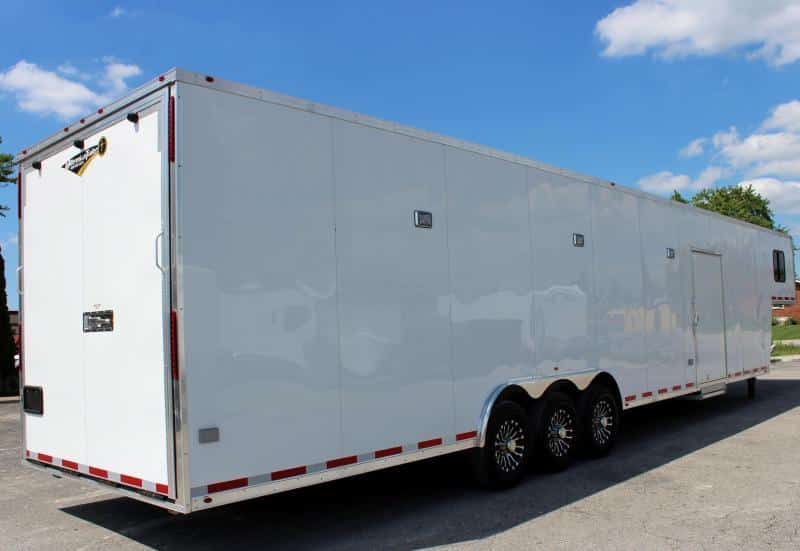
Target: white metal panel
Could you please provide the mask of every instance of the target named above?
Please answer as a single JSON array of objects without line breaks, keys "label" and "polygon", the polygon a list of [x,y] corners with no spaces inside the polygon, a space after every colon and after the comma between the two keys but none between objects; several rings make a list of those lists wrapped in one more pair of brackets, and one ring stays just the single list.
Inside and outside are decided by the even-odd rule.
[{"label": "white metal panel", "polygon": [[685,260],[679,266],[681,282],[685,293],[685,301],[686,345],[684,351],[687,361],[687,381],[696,384],[700,382],[697,375],[697,362],[692,320],[694,319],[694,312],[692,304],[693,288],[693,266],[692,257],[694,249],[711,250],[711,245],[708,241],[708,219],[701,210],[690,209],[677,209],[675,215],[681,247],[679,253]]},{"label": "white metal panel", "polygon": [[[769,277],[771,297],[779,297],[776,301],[781,301],[783,297],[795,297],[795,280],[792,244],[790,236],[777,234],[763,233],[759,235],[761,245],[762,254],[770,256],[765,262],[769,269]],[[783,251],[785,260],[786,274],[785,281],[781,282],[775,281],[773,274],[773,265],[772,254],[773,250]]]},{"label": "white metal panel", "polygon": [[24,233],[23,252],[24,266],[22,287],[24,291],[24,376],[26,385],[42,387],[44,392],[44,416],[24,414],[24,427],[27,450],[69,458],[74,461],[86,462],[85,408],[82,323],[82,192],[80,182],[60,167],[76,152],[71,146],[42,161],[42,171],[30,169],[24,173],[25,201],[22,220]]},{"label": "white metal panel", "polygon": [[[98,146],[102,138],[107,146],[92,157],[78,174],[62,166],[81,151],[72,146],[43,161],[39,183],[42,190],[52,187],[46,201],[37,201],[39,192],[28,188],[25,254],[32,262],[31,295],[35,300],[25,302],[25,324],[33,329],[34,339],[26,338],[26,385],[42,385],[46,407],[44,416],[26,415],[27,449],[157,484],[170,483],[169,428],[163,323],[165,316],[164,294],[167,276],[156,265],[155,239],[162,231],[162,159],[158,99],[153,97],[136,125],[126,121],[103,121],[94,132],[82,134],[86,149]],[[106,332],[83,332],[82,313],[101,310],[113,310],[114,330]],[[49,294],[47,303],[37,304],[38,294]],[[46,281],[53,274],[58,280]]]},{"label": "white metal panel", "polygon": [[[644,281],[644,344],[648,375],[648,387],[653,391],[665,388],[671,391],[674,385],[682,386],[688,382],[694,382],[694,377],[687,378],[687,357],[685,351],[687,346],[688,328],[687,290],[681,278],[681,265],[690,263],[689,253],[680,246],[678,227],[680,214],[679,210],[642,198],[639,202],[639,212]],[[674,251],[674,258],[668,258],[667,249]]]},{"label": "white metal panel", "polygon": [[754,245],[752,251],[755,277],[757,313],[757,318],[754,322],[757,328],[761,352],[759,365],[769,365],[771,343],[772,299],[774,287],[772,249],[770,241],[774,238],[768,235],[751,233],[751,238]]},{"label": "white metal panel", "polygon": [[752,294],[753,275],[751,271],[752,261],[750,251],[741,248],[743,229],[716,219],[710,219],[711,230],[717,237],[719,245],[714,248],[722,253],[723,290],[726,343],[726,365],[728,374],[742,373],[744,369],[748,370],[757,366],[744,363],[743,316],[754,317],[755,313],[745,313],[746,304]]},{"label": "white metal panel", "polygon": [[726,376],[725,322],[724,310],[722,261],[720,255],[693,252],[692,258],[693,266],[693,284],[694,330],[696,350],[698,380],[700,384],[720,379]]},{"label": "white metal panel", "polygon": [[162,153],[159,134],[160,112],[158,106],[141,115],[136,126],[125,119],[85,139],[88,147],[104,137],[108,144],[106,153],[94,161],[80,180],[83,192],[83,311],[114,310],[114,331],[83,334],[86,404],[87,456],[89,464],[159,483],[168,483],[168,466],[165,374],[164,307],[163,298],[165,275],[156,263],[156,239],[165,229],[162,223]]},{"label": "white metal panel", "polygon": [[[543,376],[550,376],[595,368],[597,364],[593,360],[595,352],[592,318],[593,272],[592,260],[594,243],[591,230],[591,201],[590,184],[536,169],[528,169],[529,205],[531,218],[533,301],[534,309],[532,335],[535,341],[536,374]],[[582,234],[585,239],[583,248],[573,246],[573,234]]]},{"label": "white metal panel", "polygon": [[643,328],[644,322],[642,282],[642,263],[638,207],[639,198],[595,185],[592,190],[592,233],[588,238],[594,240],[595,300],[595,318],[597,334],[597,352],[595,359],[598,369],[610,372],[618,378],[623,396],[647,390],[647,372],[643,346]]},{"label": "white metal panel", "polygon": [[[334,129],[337,247],[341,343],[343,444],[345,453],[360,453],[454,434],[452,373],[450,369],[447,240],[448,215],[445,210],[443,147],[360,125],[335,121]],[[414,228],[413,210],[432,212],[433,224],[431,229]]]},{"label": "white metal panel", "polygon": [[[769,347],[771,339],[771,310],[767,291],[768,281],[762,280],[756,263],[759,249],[758,234],[745,227],[738,227],[737,232],[739,237],[735,251],[741,260],[738,291],[742,295],[734,294],[727,301],[738,310],[738,318],[741,325],[741,362],[743,369],[748,370],[768,365],[770,352]],[[765,341],[763,337],[765,333],[768,337]]]},{"label": "white metal panel", "polygon": [[448,244],[450,252],[452,311],[451,315],[453,367],[455,378],[456,416],[458,429],[476,426],[484,401],[495,387],[512,378],[533,375],[533,344],[531,322],[533,309],[531,286],[531,240],[527,191],[527,175],[524,167],[449,147],[446,152],[448,207]]},{"label": "white metal panel", "polygon": [[[178,187],[179,256],[182,260],[182,324],[188,415],[184,429],[189,431],[191,487],[332,459],[340,454],[340,409],[336,306],[331,129],[329,121],[323,117],[186,84],[178,89],[179,150]],[[199,444],[198,429],[212,427],[220,428],[220,442]]]}]

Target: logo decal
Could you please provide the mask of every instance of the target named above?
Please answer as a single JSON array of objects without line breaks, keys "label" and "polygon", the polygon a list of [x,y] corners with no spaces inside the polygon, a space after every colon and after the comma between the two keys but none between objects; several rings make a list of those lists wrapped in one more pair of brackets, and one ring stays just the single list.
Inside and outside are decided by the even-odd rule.
[{"label": "logo decal", "polygon": [[82,176],[88,167],[91,161],[97,157],[101,157],[107,152],[108,143],[106,137],[101,137],[97,144],[82,151],[69,159],[62,167],[70,171],[79,176]]}]

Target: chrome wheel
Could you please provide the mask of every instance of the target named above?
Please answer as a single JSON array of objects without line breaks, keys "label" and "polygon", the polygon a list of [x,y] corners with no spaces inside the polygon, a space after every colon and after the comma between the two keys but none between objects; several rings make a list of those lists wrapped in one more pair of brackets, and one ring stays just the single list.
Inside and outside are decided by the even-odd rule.
[{"label": "chrome wheel", "polygon": [[520,468],[524,461],[525,450],[526,448],[524,427],[515,419],[506,419],[501,424],[495,434],[494,443],[494,453],[495,463],[500,470],[506,473],[512,472]]},{"label": "chrome wheel", "polygon": [[559,407],[552,412],[546,430],[546,443],[549,450],[552,455],[559,458],[568,456],[574,444],[576,420],[572,413],[563,407]]},{"label": "chrome wheel", "polygon": [[613,405],[604,399],[597,402],[594,406],[591,413],[591,435],[596,444],[600,446],[605,446],[611,439],[615,421],[615,409]]}]

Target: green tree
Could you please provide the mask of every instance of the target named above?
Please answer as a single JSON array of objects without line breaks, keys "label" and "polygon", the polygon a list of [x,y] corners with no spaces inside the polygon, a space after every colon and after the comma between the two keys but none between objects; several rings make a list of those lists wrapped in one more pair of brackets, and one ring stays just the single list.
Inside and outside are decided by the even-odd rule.
[{"label": "green tree", "polygon": [[674,190],[670,198],[672,200],[681,203],[686,204],[690,202],[684,198],[677,190]]},{"label": "green tree", "polygon": [[[14,362],[14,357],[16,350],[10,326],[7,298],[5,272],[5,261],[0,248],[0,395],[15,394],[19,392],[18,385],[18,374]],[[0,185],[4,186],[15,181],[14,175],[13,156],[9,154],[0,153]],[[5,217],[8,206],[0,205],[0,216]]]},{"label": "green tree", "polygon": [[774,216],[769,204],[769,200],[761,196],[751,185],[745,187],[735,186],[703,189],[692,197],[691,204],[697,207],[732,217],[767,228],[786,232],[785,228],[775,223]]}]

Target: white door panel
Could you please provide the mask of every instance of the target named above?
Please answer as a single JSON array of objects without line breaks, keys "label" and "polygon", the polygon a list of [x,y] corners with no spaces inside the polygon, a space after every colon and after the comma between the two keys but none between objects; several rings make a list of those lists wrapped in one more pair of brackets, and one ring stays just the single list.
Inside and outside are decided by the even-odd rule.
[{"label": "white door panel", "polygon": [[692,255],[693,259],[693,278],[694,332],[698,380],[699,384],[723,378],[727,375],[725,339],[725,325],[722,278],[721,256],[694,251]]},{"label": "white door panel", "polygon": [[[167,372],[165,362],[165,333],[167,276],[156,264],[156,238],[162,231],[163,177],[160,104],[150,104],[135,125],[124,118],[85,136],[83,151],[71,146],[43,160],[41,170],[26,173],[26,202],[24,214],[25,358],[25,385],[43,387],[44,414],[25,414],[26,448],[33,452],[42,453],[97,469],[160,485],[169,484],[170,457]],[[113,312],[113,329],[88,332],[84,313]]]},{"label": "white door panel", "polygon": [[83,175],[84,218],[83,245],[83,311],[114,311],[114,330],[109,332],[84,333],[84,361],[86,380],[88,462],[159,483],[167,482],[165,399],[163,274],[156,264],[156,238],[162,231],[161,206],[161,154],[158,147],[159,112],[155,109],[140,118],[138,125],[123,121],[99,133],[108,140],[107,152]]}]

